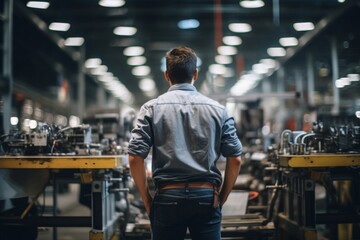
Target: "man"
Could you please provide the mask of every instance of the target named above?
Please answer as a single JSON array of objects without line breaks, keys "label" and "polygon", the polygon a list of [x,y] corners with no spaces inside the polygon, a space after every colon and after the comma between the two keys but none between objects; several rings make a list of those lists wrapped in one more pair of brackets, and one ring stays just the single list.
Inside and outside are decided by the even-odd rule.
[{"label": "man", "polygon": [[[132,138],[129,145],[129,159],[131,174],[139,191],[151,223],[153,240],[171,240],[184,239],[188,228],[193,240],[201,239],[212,240],[219,240],[221,236],[221,208],[228,196],[240,171],[242,146],[237,136],[233,118],[229,117],[224,107],[218,103],[200,94],[193,85],[199,75],[196,67],[197,57],[192,49],[185,47],[178,47],[169,51],[166,55],[166,65],[165,78],[170,86],[168,92],[144,104],[139,112],[136,126],[132,132]],[[156,192],[153,198],[149,191],[144,164],[144,160],[152,148],[152,175],[156,188]],[[224,181],[216,166],[216,162],[221,154],[227,158]]]}]

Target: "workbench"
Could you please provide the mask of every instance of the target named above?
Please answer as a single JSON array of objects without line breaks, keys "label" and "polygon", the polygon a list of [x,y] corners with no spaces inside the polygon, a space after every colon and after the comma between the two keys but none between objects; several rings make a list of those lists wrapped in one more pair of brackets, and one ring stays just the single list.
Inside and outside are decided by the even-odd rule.
[{"label": "workbench", "polygon": [[31,205],[35,203],[36,199],[41,193],[38,194],[24,211],[22,215],[17,218],[6,219],[0,218],[0,224],[26,224],[30,222],[35,223],[39,226],[54,227],[53,239],[57,239],[56,232],[56,227],[91,227],[89,235],[89,240],[106,239],[115,239],[119,233],[118,219],[120,214],[115,210],[115,198],[114,193],[124,190],[114,189],[112,185],[112,181],[119,181],[119,179],[112,180],[112,171],[122,169],[126,163],[127,155],[88,156],[61,155],[63,156],[0,156],[0,169],[16,170],[21,169],[28,171],[43,169],[50,171],[48,185],[50,181],[54,189],[56,189],[56,185],[62,181],[60,172],[72,172],[65,176],[74,176],[74,179],[66,179],[67,182],[73,181],[79,183],[84,183],[91,184],[91,216],[67,217],[56,216],[57,201],[56,198],[56,191],[54,191],[53,200],[53,206],[54,211],[52,216],[40,216],[30,219],[25,217]]},{"label": "workbench", "polygon": [[[338,239],[344,239],[353,233],[341,229],[342,224],[360,223],[360,214],[356,209],[360,204],[360,195],[357,193],[360,188],[360,176],[359,172],[360,162],[360,154],[340,154],[322,154],[300,155],[283,155],[279,156],[279,163],[282,176],[279,186],[286,192],[283,195],[283,203],[284,207],[283,211],[278,214],[277,219],[278,225],[282,232],[282,239],[300,239],[313,240],[318,239],[316,224],[333,224],[338,227],[332,230]],[[316,199],[315,188],[317,184],[325,189],[326,194],[325,199],[327,203],[324,210],[319,211],[315,203]]]}]

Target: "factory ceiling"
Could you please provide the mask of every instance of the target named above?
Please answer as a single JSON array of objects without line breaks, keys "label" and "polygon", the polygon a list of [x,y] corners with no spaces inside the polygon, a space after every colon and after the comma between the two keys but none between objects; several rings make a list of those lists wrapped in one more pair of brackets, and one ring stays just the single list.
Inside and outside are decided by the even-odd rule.
[{"label": "factory ceiling", "polygon": [[[119,7],[105,7],[100,5],[105,1],[91,0],[50,0],[47,9],[31,8],[27,0],[14,0],[14,29],[15,77],[31,79],[31,85],[37,88],[44,87],[55,72],[65,74],[69,72],[76,77],[76,72],[82,67],[76,63],[81,59],[85,61],[91,58],[100,58],[102,64],[107,67],[107,76],[121,83],[131,94],[131,98],[124,97],[125,93],[121,93],[119,97],[126,101],[131,99],[133,105],[139,106],[151,97],[166,91],[168,87],[161,69],[163,57],[168,50],[179,45],[189,46],[195,50],[201,60],[200,75],[196,87],[206,90],[206,83],[213,79],[212,93],[227,93],[243,73],[253,71],[253,66],[263,59],[275,59],[283,63],[292,56],[288,53],[283,57],[269,56],[268,47],[281,47],[279,39],[285,37],[294,37],[296,41],[311,31],[295,31],[294,22],[312,22],[317,30],[322,27],[318,25],[320,20],[334,16],[345,8],[349,1],[342,3],[336,0],[309,0],[263,1],[264,6],[257,8],[246,8],[240,5],[238,0],[135,0],[119,1]],[[129,65],[129,56],[125,56],[126,49],[133,46],[143,47],[141,55],[146,58],[145,64],[150,69],[142,69]],[[215,58],[219,53],[218,47],[227,45],[232,45],[236,52],[225,59],[232,62],[219,66],[215,65]],[[87,84],[102,85],[106,79],[92,73],[93,69],[85,67]],[[65,40],[72,37],[80,37],[84,40],[81,46],[64,46]],[[133,27],[127,30],[137,31],[132,35],[124,36],[114,34],[116,27]],[[68,31],[55,31],[48,28],[54,22],[68,23]],[[238,23],[248,23],[252,30],[242,32],[234,29]],[[188,29],[180,29],[179,22],[183,20],[194,20],[186,22]],[[151,90],[152,80],[141,81],[145,78],[154,79],[155,89]],[[293,48],[298,51],[303,43],[300,42]],[[146,71],[138,76],[134,69]],[[140,89],[140,82],[144,83],[145,91]],[[227,36],[239,38],[222,38]],[[87,94],[94,95],[90,90]],[[216,73],[210,75],[210,70]],[[228,42],[235,39],[235,43]],[[36,54],[31,51],[37,49]],[[142,60],[136,58],[131,60]]]}]

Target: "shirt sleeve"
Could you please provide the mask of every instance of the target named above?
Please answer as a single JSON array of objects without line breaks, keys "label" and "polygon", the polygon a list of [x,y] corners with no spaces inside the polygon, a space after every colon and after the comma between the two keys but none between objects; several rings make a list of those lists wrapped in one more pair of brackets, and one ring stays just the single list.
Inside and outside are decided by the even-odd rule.
[{"label": "shirt sleeve", "polygon": [[152,134],[153,136],[152,127],[152,108],[148,105],[143,105],[140,110],[136,121],[136,125],[131,134],[131,139],[129,143],[128,150],[129,154],[139,155],[145,159],[149,153],[152,146]]},{"label": "shirt sleeve", "polygon": [[229,117],[226,111],[225,112],[225,120],[222,129],[223,135],[222,133],[221,144],[221,154],[225,157],[236,156],[240,156],[242,151],[242,145],[237,135],[235,124],[233,117]]}]

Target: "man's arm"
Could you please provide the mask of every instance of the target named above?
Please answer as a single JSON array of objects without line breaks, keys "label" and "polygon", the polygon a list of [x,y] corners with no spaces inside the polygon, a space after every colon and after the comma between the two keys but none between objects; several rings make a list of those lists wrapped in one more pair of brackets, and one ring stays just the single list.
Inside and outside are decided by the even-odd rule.
[{"label": "man's arm", "polygon": [[146,211],[149,216],[150,213],[151,204],[152,200],[152,197],[149,192],[148,184],[146,174],[145,166],[143,157],[136,155],[129,154],[129,160],[130,170],[132,177],[134,180],[135,184],[137,187],[141,197],[145,206]]},{"label": "man's arm", "polygon": [[235,157],[227,157],[227,158],[224,177],[224,181],[220,192],[221,206],[225,203],[232,189],[239,174],[239,173],[241,166],[241,158],[242,157],[239,156]]}]

